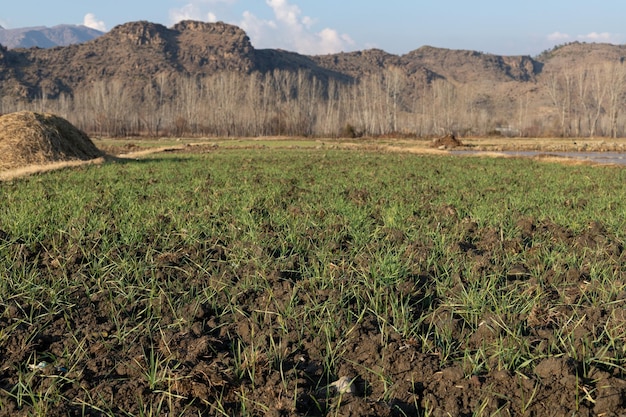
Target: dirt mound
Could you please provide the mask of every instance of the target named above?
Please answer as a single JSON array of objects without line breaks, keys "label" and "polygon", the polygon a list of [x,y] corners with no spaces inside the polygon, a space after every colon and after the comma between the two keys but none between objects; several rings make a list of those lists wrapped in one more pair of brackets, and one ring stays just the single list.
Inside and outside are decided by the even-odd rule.
[{"label": "dirt mound", "polygon": [[35,164],[47,164],[61,161],[84,160],[89,160],[103,156],[102,152],[97,148],[86,134],[75,127],[65,119],[54,115],[24,111],[0,116],[0,171],[19,168]]},{"label": "dirt mound", "polygon": [[431,145],[432,148],[447,149],[454,148],[463,145],[461,141],[455,137],[452,133],[443,137],[434,139]]}]

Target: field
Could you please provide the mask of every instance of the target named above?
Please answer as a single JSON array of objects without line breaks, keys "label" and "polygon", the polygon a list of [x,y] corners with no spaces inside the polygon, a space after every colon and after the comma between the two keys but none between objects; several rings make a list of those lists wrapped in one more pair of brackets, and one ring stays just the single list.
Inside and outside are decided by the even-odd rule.
[{"label": "field", "polygon": [[305,416],[508,416],[623,415],[626,411],[626,251],[626,171],[617,167],[569,165],[524,159],[493,159],[389,152],[296,143],[284,148],[245,143],[238,147],[200,146],[98,165],[89,165],[0,183],[0,416],[181,416],[192,415]]}]

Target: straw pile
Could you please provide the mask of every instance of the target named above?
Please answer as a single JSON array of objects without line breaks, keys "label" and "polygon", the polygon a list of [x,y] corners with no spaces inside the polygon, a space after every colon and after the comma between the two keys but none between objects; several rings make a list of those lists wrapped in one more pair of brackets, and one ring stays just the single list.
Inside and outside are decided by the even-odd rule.
[{"label": "straw pile", "polygon": [[102,152],[97,148],[86,134],[75,127],[65,119],[54,115],[24,111],[0,116],[0,171],[14,169],[36,164],[41,165],[62,161],[89,160],[103,156]]}]

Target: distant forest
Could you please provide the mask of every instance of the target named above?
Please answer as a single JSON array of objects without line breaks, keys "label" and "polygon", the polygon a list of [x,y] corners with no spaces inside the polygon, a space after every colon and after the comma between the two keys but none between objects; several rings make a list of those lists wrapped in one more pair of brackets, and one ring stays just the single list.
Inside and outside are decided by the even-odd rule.
[{"label": "distant forest", "polygon": [[138,96],[120,80],[98,81],[83,89],[51,99],[43,92],[40,98],[28,101],[5,97],[0,102],[0,113],[24,110],[51,112],[66,118],[92,136],[111,137],[140,135],[153,136],[188,136],[245,137],[268,136],[348,137],[394,135],[430,137],[451,133],[461,136],[474,135],[605,137],[626,137],[626,119],[624,111],[626,91],[626,65],[617,62],[543,75],[536,85],[549,105],[544,114],[539,114],[529,99],[523,97],[504,107],[470,85],[455,84],[442,78],[414,88],[402,70],[392,67],[349,83],[330,79],[321,80],[305,71],[278,70],[248,74],[224,71],[203,77],[177,77],[173,79],[160,76],[146,81]]}]

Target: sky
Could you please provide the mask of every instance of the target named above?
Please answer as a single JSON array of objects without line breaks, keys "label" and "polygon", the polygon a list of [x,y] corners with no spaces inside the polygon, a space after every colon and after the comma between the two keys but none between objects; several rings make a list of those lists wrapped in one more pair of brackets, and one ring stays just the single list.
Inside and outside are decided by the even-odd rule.
[{"label": "sky", "polygon": [[16,1],[2,0],[0,11],[0,27],[11,28],[68,24],[81,24],[104,31],[130,21],[145,20],[170,27],[181,20],[221,21],[239,26],[246,31],[255,48],[283,49],[309,55],[335,53],[378,48],[394,54],[404,54],[425,45],[443,48],[472,50],[502,55],[535,55],[556,45],[576,41],[585,42],[626,43],[626,0],[527,0],[523,2],[502,0],[216,0],[20,0]]}]

